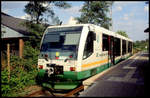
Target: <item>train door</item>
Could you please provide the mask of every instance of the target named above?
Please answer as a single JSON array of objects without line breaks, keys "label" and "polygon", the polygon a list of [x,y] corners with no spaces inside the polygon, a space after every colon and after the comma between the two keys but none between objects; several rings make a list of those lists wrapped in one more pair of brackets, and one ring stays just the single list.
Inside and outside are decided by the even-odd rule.
[{"label": "train door", "polygon": [[108,41],[109,39],[109,53],[108,51],[109,55],[108,53],[109,57],[109,59],[112,61],[110,62],[112,66],[113,65],[114,65],[115,60],[114,49],[114,37],[113,36],[109,36]]}]

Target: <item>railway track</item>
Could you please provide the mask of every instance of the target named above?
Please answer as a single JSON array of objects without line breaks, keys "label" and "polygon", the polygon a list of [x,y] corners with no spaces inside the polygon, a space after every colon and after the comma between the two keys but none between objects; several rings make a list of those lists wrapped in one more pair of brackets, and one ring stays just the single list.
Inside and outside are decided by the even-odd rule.
[{"label": "railway track", "polygon": [[84,89],[84,86],[82,85],[66,93],[64,93],[58,92],[60,93],[53,92],[49,89],[47,89],[47,88],[43,90],[39,90],[30,94],[24,97],[40,97],[38,96],[47,97],[75,97],[76,95],[74,94],[77,94]]},{"label": "railway track", "polygon": [[[48,88],[44,88],[41,90],[36,91],[24,97],[37,97],[41,96],[46,97],[74,97],[78,96],[79,92],[83,90],[84,90],[84,86],[82,85],[70,91],[64,93],[64,91],[61,92],[60,90],[58,93],[54,92]],[[115,68],[117,66],[113,67],[110,69],[102,72],[103,73],[98,74],[100,75],[101,74],[102,75],[109,71],[110,70],[112,70],[112,68]],[[132,63],[128,60],[126,60],[119,63],[122,64],[124,62],[126,62],[126,64],[129,64],[129,62]],[[141,55],[138,53],[130,58],[134,59],[133,58],[135,59],[136,56]],[[94,78],[97,78],[97,76],[95,77],[94,75]],[[92,80],[91,78],[90,81]]]},{"label": "railway track", "polygon": [[[82,85],[70,91],[64,93],[64,91],[60,92],[62,91],[56,92],[58,93],[54,92],[53,91],[53,90],[48,89],[50,88],[42,88],[42,90],[39,90],[30,94],[24,97],[40,97],[38,96],[42,97],[40,96],[45,97],[74,97],[78,96],[80,91],[84,90],[84,86]],[[129,64],[129,62],[132,63],[128,60],[126,60],[119,63],[121,64],[126,61],[126,64]],[[136,59],[135,58],[135,56],[141,55],[138,53],[137,54],[131,57],[132,58]],[[105,70],[107,71],[104,71],[101,73],[102,75],[109,71],[109,70]],[[114,67],[113,66],[110,70],[113,70],[111,69],[116,67]],[[91,78],[90,80],[92,80]]]}]

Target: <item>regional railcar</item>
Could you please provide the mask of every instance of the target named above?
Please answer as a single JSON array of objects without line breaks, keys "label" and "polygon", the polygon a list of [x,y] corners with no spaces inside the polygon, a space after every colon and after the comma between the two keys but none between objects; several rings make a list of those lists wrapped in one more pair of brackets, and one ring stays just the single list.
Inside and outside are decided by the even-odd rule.
[{"label": "regional railcar", "polygon": [[38,69],[39,71],[37,76],[42,85],[45,86],[55,89],[73,89],[75,88],[82,83],[83,80],[99,73],[106,69],[107,69],[114,65],[118,62],[123,59],[125,59],[132,55],[132,40],[116,33],[108,30],[99,26],[98,26],[91,24],[76,24],[74,25],[67,25],[55,26],[51,26],[46,29],[44,33],[41,41],[40,52],[38,59]]}]

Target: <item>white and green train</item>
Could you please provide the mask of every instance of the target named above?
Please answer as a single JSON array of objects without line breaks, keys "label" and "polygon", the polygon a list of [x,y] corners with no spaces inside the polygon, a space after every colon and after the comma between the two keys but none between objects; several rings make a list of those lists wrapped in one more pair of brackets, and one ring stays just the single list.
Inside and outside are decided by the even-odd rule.
[{"label": "white and green train", "polygon": [[109,68],[114,65],[118,62],[122,60],[127,58],[132,55],[132,42],[134,42],[130,39],[113,32],[99,26],[98,26],[91,24],[76,24],[74,25],[69,25],[51,26],[46,29],[43,35],[41,43],[40,52],[38,59],[38,81],[40,81],[43,86],[47,86],[54,89],[73,89],[75,88],[82,83],[83,80],[88,78],[101,72],[104,70]]}]

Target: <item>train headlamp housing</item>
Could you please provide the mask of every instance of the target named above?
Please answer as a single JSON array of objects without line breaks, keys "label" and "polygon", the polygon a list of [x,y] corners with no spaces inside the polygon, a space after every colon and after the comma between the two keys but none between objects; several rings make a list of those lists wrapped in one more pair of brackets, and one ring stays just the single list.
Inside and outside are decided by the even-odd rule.
[{"label": "train headlamp housing", "polygon": [[39,69],[43,69],[43,65],[39,65]]},{"label": "train headlamp housing", "polygon": [[47,58],[48,58],[48,54],[45,54],[44,57]]},{"label": "train headlamp housing", "polygon": [[70,71],[75,71],[75,67],[70,67]]},{"label": "train headlamp housing", "polygon": [[74,55],[70,55],[69,58],[72,58],[73,56]]},{"label": "train headlamp housing", "polygon": [[59,56],[55,56],[55,59],[59,59]]}]

